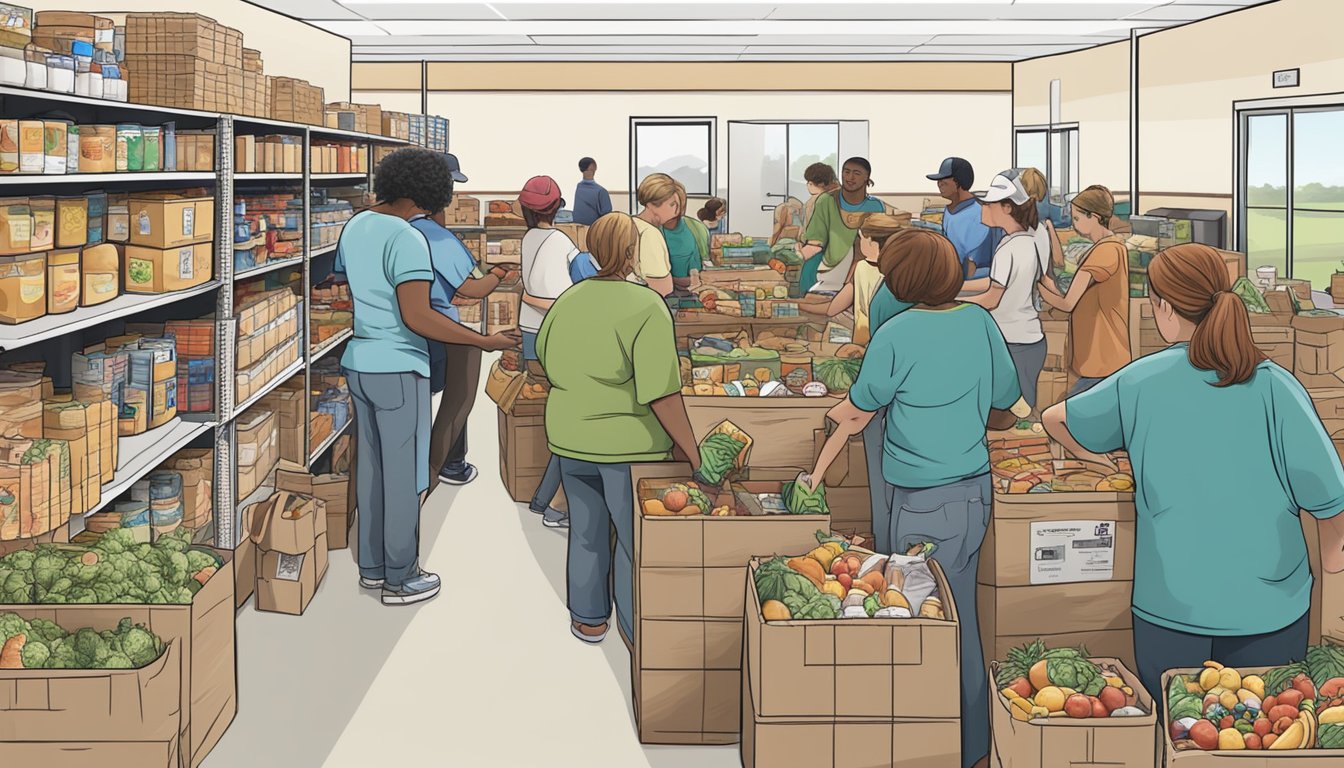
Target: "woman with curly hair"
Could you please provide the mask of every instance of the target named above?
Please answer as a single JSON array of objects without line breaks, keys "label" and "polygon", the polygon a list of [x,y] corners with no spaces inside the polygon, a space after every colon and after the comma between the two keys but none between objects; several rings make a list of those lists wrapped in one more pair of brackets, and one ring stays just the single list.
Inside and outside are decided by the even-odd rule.
[{"label": "woman with curly hair", "polygon": [[354,334],[341,360],[354,400],[358,449],[356,457],[360,585],[366,589],[380,589],[384,605],[408,604],[433,598],[440,589],[440,578],[419,568],[419,506],[429,486],[429,453],[431,410],[429,354],[426,339],[494,351],[516,347],[520,339],[515,331],[484,337],[432,309],[430,293],[435,276],[426,239],[409,220],[441,210],[451,198],[454,180],[461,173],[446,155],[408,147],[389,155],[377,168],[374,184],[377,204],[351,218],[339,239],[334,271],[347,275],[354,305]]}]

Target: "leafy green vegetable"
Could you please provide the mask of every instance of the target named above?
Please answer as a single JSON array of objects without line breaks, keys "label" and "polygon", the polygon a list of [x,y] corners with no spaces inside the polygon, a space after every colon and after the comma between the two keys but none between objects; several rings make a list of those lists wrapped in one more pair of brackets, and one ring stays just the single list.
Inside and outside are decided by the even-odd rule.
[{"label": "leafy green vegetable", "polygon": [[803,592],[791,591],[785,594],[782,601],[789,610],[792,617],[797,620],[828,620],[837,618],[840,614],[841,603],[835,596],[821,593],[813,587],[813,594],[809,595]]},{"label": "leafy green vegetable", "polygon": [[1306,656],[1306,663],[1308,674],[1318,690],[1329,680],[1338,677],[1344,677],[1344,648],[1331,645],[1315,645],[1308,648]]},{"label": "leafy green vegetable", "polygon": [[1183,698],[1179,699],[1175,704],[1170,707],[1171,719],[1176,720],[1187,717],[1198,719],[1202,718],[1201,704],[1200,700],[1196,697],[1187,693]]},{"label": "leafy green vegetable", "polygon": [[782,488],[782,495],[786,509],[790,514],[801,515],[829,515],[830,511],[826,501],[826,495],[824,483],[818,484],[816,491],[809,490],[806,485],[795,481],[787,481]]},{"label": "leafy green vegetable", "polygon": [[783,602],[785,595],[789,593],[800,593],[808,599],[814,594],[821,593],[810,580],[788,567],[784,558],[774,558],[758,568],[755,576],[757,589],[762,601],[774,600]]},{"label": "leafy green vegetable", "polygon": [[151,262],[139,259],[130,259],[128,266],[128,273],[133,284],[146,284],[151,282],[153,278],[153,267]]},{"label": "leafy green vegetable", "polygon": [[1270,314],[1272,310],[1267,303],[1259,289],[1248,278],[1240,277],[1232,287],[1232,292],[1240,297],[1249,312],[1257,314]]},{"label": "leafy green vegetable", "polygon": [[1307,673],[1307,665],[1302,662],[1296,662],[1284,666],[1275,668],[1264,675],[1266,695],[1277,695],[1290,687],[1292,679],[1301,673]]},{"label": "leafy green vegetable", "polygon": [[1067,687],[1088,695],[1097,695],[1106,684],[1097,667],[1086,659],[1065,657],[1047,657],[1047,674],[1051,682],[1061,687]]},{"label": "leafy green vegetable", "polygon": [[854,382],[858,377],[862,362],[862,358],[828,358],[816,361],[814,372],[816,379],[827,386],[829,391],[835,393],[848,392]]},{"label": "leafy green vegetable", "polygon": [[735,467],[737,460],[745,443],[725,433],[716,433],[707,437],[700,445],[701,468],[700,474],[708,483],[719,485]]},{"label": "leafy green vegetable", "polygon": [[870,618],[874,616],[878,610],[882,607],[877,596],[875,595],[868,595],[865,599],[863,605],[865,611]]},{"label": "leafy green vegetable", "polygon": [[133,624],[130,618],[123,618],[115,629],[96,631],[90,628],[84,628],[72,633],[49,621],[37,618],[29,622],[12,613],[0,613],[0,627],[6,632],[17,630],[28,637],[20,656],[25,669],[125,669],[142,667],[160,656],[164,646],[162,640],[143,626]]}]

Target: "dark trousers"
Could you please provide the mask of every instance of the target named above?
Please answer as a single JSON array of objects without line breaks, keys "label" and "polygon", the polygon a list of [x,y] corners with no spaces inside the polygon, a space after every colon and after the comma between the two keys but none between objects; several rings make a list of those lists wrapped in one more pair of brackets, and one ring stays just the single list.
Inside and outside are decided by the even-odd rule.
[{"label": "dark trousers", "polygon": [[1207,636],[1168,629],[1133,616],[1133,628],[1137,673],[1143,685],[1157,701],[1165,696],[1161,686],[1162,674],[1168,670],[1179,668],[1198,668],[1209,659],[1234,668],[1277,666],[1305,658],[1309,633],[1309,613],[1284,629],[1264,634],[1243,636]]},{"label": "dark trousers", "polygon": [[444,350],[442,398],[432,426],[429,454],[430,492],[439,484],[439,473],[447,463],[464,461],[466,455],[467,421],[475,401],[481,370],[481,350],[474,347],[455,345],[441,345]]}]

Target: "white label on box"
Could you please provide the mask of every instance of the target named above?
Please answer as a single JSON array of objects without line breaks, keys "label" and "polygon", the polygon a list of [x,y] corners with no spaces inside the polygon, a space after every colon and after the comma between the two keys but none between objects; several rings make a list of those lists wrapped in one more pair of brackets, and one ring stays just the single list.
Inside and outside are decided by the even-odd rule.
[{"label": "white label on box", "polygon": [[1051,521],[1031,523],[1029,544],[1030,580],[1032,585],[1093,581],[1105,581],[1113,578],[1116,546],[1115,537],[1115,523],[1111,521]]},{"label": "white label on box", "polygon": [[187,206],[182,212],[182,231],[184,236],[189,237],[194,236],[194,207]]},{"label": "white label on box", "polygon": [[179,249],[178,255],[179,259],[179,266],[178,271],[180,279],[189,280],[194,279],[194,247],[189,246]]},{"label": "white label on box", "polygon": [[146,211],[140,211],[137,218],[138,222],[139,234],[143,236],[147,236],[151,234],[151,223],[149,215]]},{"label": "white label on box", "polygon": [[295,582],[299,581],[301,571],[305,556],[304,554],[297,555],[281,554],[277,565],[275,579]]}]

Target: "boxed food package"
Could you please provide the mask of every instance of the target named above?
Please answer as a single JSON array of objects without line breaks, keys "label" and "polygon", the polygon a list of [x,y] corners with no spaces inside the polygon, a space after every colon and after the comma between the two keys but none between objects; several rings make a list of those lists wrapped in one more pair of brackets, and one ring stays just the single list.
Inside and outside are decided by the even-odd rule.
[{"label": "boxed food package", "polygon": [[925,615],[923,599],[919,615],[908,618],[852,618],[784,621],[766,620],[755,576],[764,563],[757,558],[749,562],[745,601],[745,644],[742,675],[742,764],[747,768],[788,765],[847,767],[908,764],[938,768],[960,768],[960,696],[959,609],[937,560],[929,560],[922,570],[942,608]]},{"label": "boxed food package", "polygon": [[[64,627],[88,627],[113,630],[124,617],[144,626],[180,653],[177,663],[169,662],[178,672],[177,681],[171,686],[175,693],[174,707],[180,714],[175,742],[166,765],[176,768],[198,768],[232,722],[237,708],[235,611],[222,606],[232,606],[234,590],[233,552],[224,550],[210,550],[224,563],[195,595],[190,605],[0,605],[0,611],[12,612],[27,620],[42,618]],[[101,744],[94,751],[81,742],[78,749],[65,751],[63,755],[111,754],[109,745]],[[83,757],[70,757],[72,763],[48,763],[34,757],[33,765],[87,765]],[[98,709],[106,712],[110,702],[105,698],[98,698]],[[128,755],[123,764],[139,766],[145,764]],[[117,712],[116,717],[130,719],[137,716],[137,712]],[[110,679],[104,669],[89,679]]]},{"label": "boxed food package", "polygon": [[271,119],[321,126],[324,124],[324,89],[313,86],[306,81],[285,77],[269,78],[271,95]]},{"label": "boxed food package", "polygon": [[79,249],[51,251],[47,256],[47,314],[63,314],[76,310],[81,304],[80,299],[81,273]]},{"label": "boxed food package", "polygon": [[0,199],[0,255],[8,256],[27,254],[32,251],[33,223],[32,212],[29,198],[22,197]]},{"label": "boxed food package", "polygon": [[[818,545],[817,535],[830,533],[829,515],[758,514],[762,495],[775,499],[781,490],[781,483],[736,483],[730,493],[736,514],[724,516],[674,514],[648,513],[677,491],[691,475],[689,464],[662,463],[631,466],[632,490],[636,505],[633,541],[629,543],[634,573],[632,620],[635,624],[632,658],[633,699],[640,742],[648,744],[726,744],[738,742],[741,727],[742,583],[746,573],[745,564],[755,552],[807,552]],[[688,701],[713,703],[702,707],[689,707]]]},{"label": "boxed food package", "polygon": [[209,243],[214,237],[214,199],[207,197],[188,197],[170,193],[159,193],[150,195],[132,195],[128,202],[131,220],[130,243],[134,245],[163,249],[200,243]]},{"label": "boxed food package", "polygon": [[0,256],[0,323],[17,324],[44,316],[47,310],[46,269],[47,253],[35,253],[17,256]]},{"label": "boxed food package", "polygon": [[163,293],[187,289],[209,282],[213,276],[213,247],[209,242],[164,249],[128,245],[125,249],[124,284],[127,293]]},{"label": "boxed food package", "polygon": [[183,527],[194,530],[198,530],[209,525],[213,517],[214,453],[213,449],[184,449],[174,454],[163,466],[179,473],[182,479]]},{"label": "boxed food package", "polygon": [[325,505],[321,500],[284,491],[277,491],[268,499],[252,509],[250,535],[256,550],[256,606],[258,610],[300,615],[305,611],[327,570],[327,538]]},{"label": "boxed food package", "polygon": [[46,437],[68,442],[70,455],[70,481],[72,496],[72,514],[81,514],[101,504],[102,470],[101,462],[102,450],[98,424],[89,422],[89,413],[85,404],[70,402],[47,402],[43,411],[43,430]]},{"label": "boxed food package", "polygon": [[255,71],[246,71],[242,72],[243,91],[242,113],[249,116],[266,118],[270,116],[271,105],[270,80],[259,69]]},{"label": "boxed food package", "polygon": [[287,491],[321,500],[325,506],[329,551],[349,548],[350,533],[355,517],[355,498],[351,491],[350,476],[345,474],[311,474],[306,471],[285,469],[284,465],[277,471],[275,481],[277,490]]},{"label": "boxed food package", "polygon": [[218,64],[187,54],[133,54],[127,53],[124,64],[131,76],[128,83],[128,95],[131,102],[187,109],[222,112],[236,114],[240,112],[243,102],[243,72],[240,67]]},{"label": "boxed food package", "polygon": [[277,447],[279,459],[305,465],[307,461],[304,446],[304,435],[307,406],[307,397],[303,389],[302,378],[284,382],[262,400],[262,406],[276,413]]},{"label": "boxed food package", "polygon": [[199,14],[157,11],[152,13],[131,13],[126,15],[126,56],[171,54],[188,56],[212,63],[239,69],[243,66],[242,33]]},{"label": "boxed food package", "polygon": [[42,375],[31,372],[0,369],[0,436],[18,436],[34,439],[43,438],[43,404]]},{"label": "boxed food package", "polygon": [[[1149,768],[1157,763],[1156,707],[1153,699],[1126,665],[1117,658],[1093,657],[1079,660],[1093,665],[1107,678],[1113,673],[1122,685],[1105,684],[1118,692],[1104,695],[1109,703],[1125,705],[1117,708],[1103,702],[1103,710],[1122,710],[1130,714],[1080,717],[1046,714],[1050,712],[1064,712],[1065,697],[1047,702],[1056,709],[1032,706],[1036,700],[1019,696],[1010,689],[996,690],[1002,667],[998,661],[990,665],[990,703],[993,750],[998,759],[990,762],[1015,768],[1042,768],[1059,765],[1105,765],[1120,768]],[[1009,697],[1004,691],[1013,693],[1016,699]]]},{"label": "boxed food package", "polygon": [[278,446],[277,420],[273,411],[261,408],[252,408],[242,415],[236,429],[238,492],[239,498],[248,496],[264,483],[279,461]]},{"label": "boxed food package", "polygon": [[445,222],[449,227],[456,226],[481,226],[481,202],[478,198],[460,194],[455,196],[445,211]]}]

